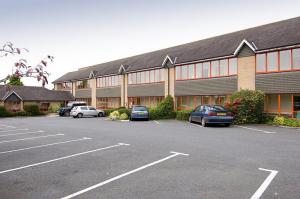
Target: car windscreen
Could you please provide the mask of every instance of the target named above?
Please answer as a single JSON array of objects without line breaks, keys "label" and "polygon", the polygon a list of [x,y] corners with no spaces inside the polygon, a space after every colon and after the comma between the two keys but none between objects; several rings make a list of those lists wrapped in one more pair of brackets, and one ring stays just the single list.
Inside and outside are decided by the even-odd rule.
[{"label": "car windscreen", "polygon": [[144,107],[133,107],[133,109],[131,110],[136,111],[146,111],[148,110]]},{"label": "car windscreen", "polygon": [[224,107],[216,105],[212,106],[209,106],[208,109],[214,111],[227,111]]}]

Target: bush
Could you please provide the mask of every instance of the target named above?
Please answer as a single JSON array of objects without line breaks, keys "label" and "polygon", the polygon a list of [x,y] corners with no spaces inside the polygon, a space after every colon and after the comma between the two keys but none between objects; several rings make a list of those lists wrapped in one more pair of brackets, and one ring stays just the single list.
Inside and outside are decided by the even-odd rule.
[{"label": "bush", "polygon": [[260,91],[245,90],[241,90],[236,92],[231,96],[230,103],[227,103],[225,107],[232,111],[235,116],[235,120],[234,122],[238,124],[249,123],[260,123],[263,121],[264,101],[264,93]]},{"label": "bush", "polygon": [[283,116],[275,116],[273,120],[273,123],[277,125],[284,125],[285,119]]},{"label": "bush", "polygon": [[174,111],[174,102],[172,97],[171,96],[167,96],[161,103],[160,102],[156,108],[150,109],[150,119],[154,120],[157,119],[171,119],[176,117],[176,113]]},{"label": "bush", "polygon": [[61,105],[54,103],[52,105],[51,103],[48,109],[48,112],[51,113],[56,113],[59,109],[59,108],[63,107]]},{"label": "bush", "polygon": [[122,113],[119,118],[121,120],[128,120],[128,115],[126,113]]},{"label": "bush", "polygon": [[300,127],[300,121],[295,119],[288,118],[281,116],[275,116],[273,120],[273,124],[276,125],[285,126],[296,127]]},{"label": "bush", "polygon": [[34,116],[38,115],[42,115],[42,114],[39,110],[39,109],[38,105],[34,104],[30,105],[24,105],[24,111],[28,113],[29,115]]},{"label": "bush", "polygon": [[5,107],[1,106],[0,107],[0,117],[8,117],[12,115],[10,113],[6,111]]},{"label": "bush", "polygon": [[188,121],[190,114],[192,110],[183,110],[179,111],[176,111],[176,118],[177,120],[181,120]]},{"label": "bush", "polygon": [[111,113],[115,111],[117,111],[121,114],[126,113],[128,115],[130,115],[130,110],[125,107],[121,107],[117,108],[109,109],[104,110],[106,116],[107,114],[109,117],[110,113]]},{"label": "bush", "polygon": [[114,111],[110,113],[109,116],[110,119],[115,120],[119,119],[120,115],[121,114],[117,111]]}]

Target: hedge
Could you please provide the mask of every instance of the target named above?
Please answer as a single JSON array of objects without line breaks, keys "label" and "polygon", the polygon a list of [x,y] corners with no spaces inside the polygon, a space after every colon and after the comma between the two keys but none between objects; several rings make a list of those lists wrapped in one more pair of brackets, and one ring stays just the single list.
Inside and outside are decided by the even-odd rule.
[{"label": "hedge", "polygon": [[30,104],[32,105],[24,105],[24,111],[31,115],[31,116],[42,115],[44,114],[40,112],[38,105],[34,104]]},{"label": "hedge", "polygon": [[176,118],[177,120],[181,120],[188,121],[190,114],[192,111],[193,110],[182,110],[180,111],[176,111]]},{"label": "hedge", "polygon": [[300,127],[300,120],[293,119],[291,118],[287,118],[283,116],[275,116],[272,122],[272,124],[282,126],[296,127]]},{"label": "hedge", "polygon": [[106,116],[107,116],[111,115],[109,114],[115,111],[117,111],[121,114],[120,115],[124,113],[127,113],[125,114],[130,115],[130,110],[124,107],[118,107],[120,108],[108,109],[104,110]]},{"label": "hedge", "polygon": [[172,97],[171,96],[167,96],[163,101],[158,104],[156,108],[153,108],[149,110],[150,114],[150,118],[151,120],[166,119],[173,119],[176,117],[176,113],[174,111],[174,102]]},{"label": "hedge", "polygon": [[225,107],[232,111],[235,116],[235,118],[234,122],[238,124],[251,123],[260,123],[263,121],[264,117],[263,113],[264,109],[264,93],[261,91],[255,90],[257,91],[249,90],[241,90],[234,93],[233,94],[230,99],[230,103],[226,103]]}]

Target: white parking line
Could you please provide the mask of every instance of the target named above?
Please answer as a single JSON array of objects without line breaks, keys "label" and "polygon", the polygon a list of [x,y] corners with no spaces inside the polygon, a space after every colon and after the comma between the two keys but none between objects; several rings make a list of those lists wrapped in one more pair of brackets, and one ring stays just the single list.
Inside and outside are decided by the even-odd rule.
[{"label": "white parking line", "polygon": [[270,170],[262,168],[259,168],[259,170],[270,172],[269,176],[267,177],[263,183],[259,188],[252,196],[250,199],[259,199],[267,188],[276,175],[277,175],[278,171],[274,170]]},{"label": "white parking line", "polygon": [[30,130],[28,129],[13,129],[9,130],[0,130],[0,133],[4,132],[8,132],[17,131]]},{"label": "white parking line", "polygon": [[188,124],[198,127],[202,128],[204,126],[201,126],[201,125],[188,122],[187,121]]},{"label": "white parking line", "polygon": [[56,145],[68,143],[74,142],[87,140],[91,140],[93,138],[82,137],[84,138],[72,140],[62,142],[58,142],[49,144],[42,145],[30,147],[18,149],[7,151],[0,152],[0,154],[4,154],[13,152],[22,151],[26,150],[39,148],[51,146]]},{"label": "white parking line", "polygon": [[41,136],[33,137],[25,138],[21,139],[11,140],[0,141],[0,144],[3,143],[17,142],[18,141],[31,140],[41,138],[49,137],[60,136],[65,135],[63,134],[48,134],[50,135]]},{"label": "white parking line", "polygon": [[256,131],[265,133],[269,134],[273,134],[278,132],[271,131],[267,131],[259,129],[252,128],[238,125],[233,125],[237,127],[246,129]]},{"label": "white parking line", "polygon": [[88,151],[74,154],[67,156],[62,157],[50,160],[37,163],[16,168],[2,171],[0,171],[0,174],[6,173],[23,169],[36,166],[45,164],[61,160],[69,158],[74,157],[91,153],[104,150],[118,147],[123,146],[129,146],[129,144],[121,143],[116,144],[118,145],[107,146],[109,147],[100,148],[93,150]]},{"label": "white parking line", "polygon": [[20,133],[16,133],[10,134],[0,135],[0,137],[12,136],[19,135],[29,134],[42,133],[46,131],[39,130],[39,131],[28,132]]},{"label": "white parking line", "polygon": [[153,120],[156,124],[160,124],[161,123],[155,120]]},{"label": "white parking line", "polygon": [[188,156],[188,154],[181,153],[177,152],[169,152],[173,154],[164,158],[151,163],[145,165],[130,171],[114,177],[107,180],[94,185],[80,191],[74,193],[70,195],[66,196],[60,199],[69,199],[77,196],[94,189],[102,186],[109,183],[117,180],[124,177],[137,172],[143,170],[147,168],[163,162],[167,160],[175,157],[179,155]]},{"label": "white parking line", "polygon": [[16,128],[16,127],[2,124],[0,124],[0,126],[3,126],[9,128]]}]

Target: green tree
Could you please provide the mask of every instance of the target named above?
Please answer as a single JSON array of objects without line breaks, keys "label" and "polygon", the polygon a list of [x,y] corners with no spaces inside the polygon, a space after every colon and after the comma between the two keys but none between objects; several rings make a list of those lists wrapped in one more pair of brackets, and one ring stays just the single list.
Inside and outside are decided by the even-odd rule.
[{"label": "green tree", "polygon": [[21,86],[23,86],[24,85],[20,78],[20,77],[13,75],[9,78],[9,80],[8,85]]}]

